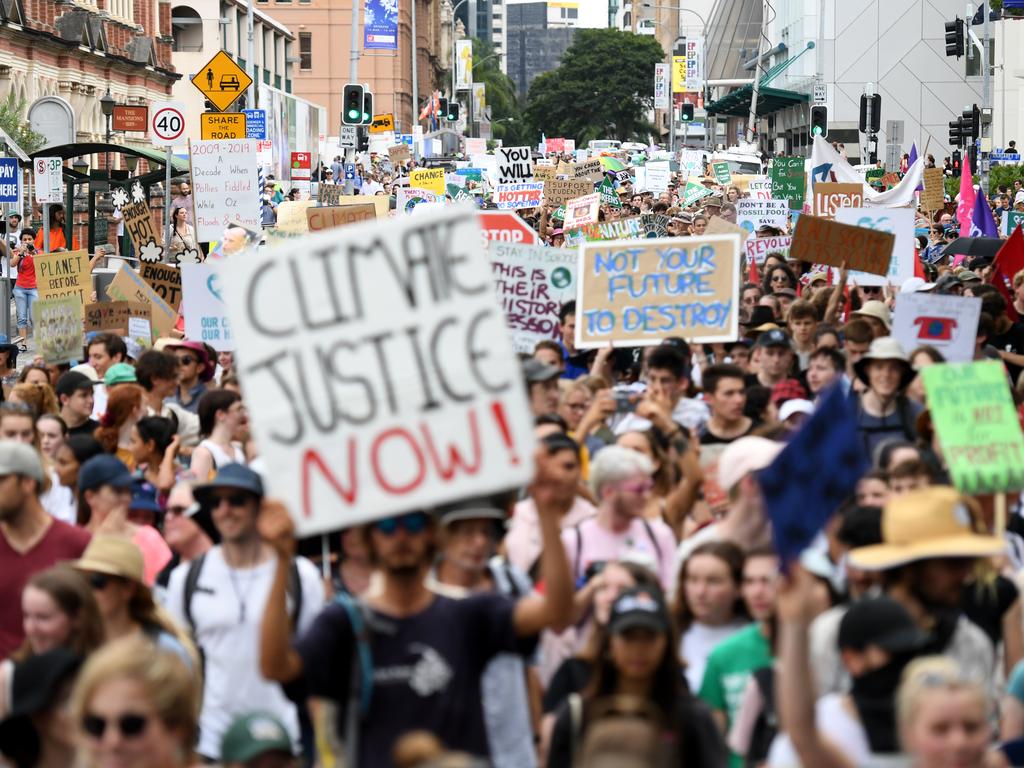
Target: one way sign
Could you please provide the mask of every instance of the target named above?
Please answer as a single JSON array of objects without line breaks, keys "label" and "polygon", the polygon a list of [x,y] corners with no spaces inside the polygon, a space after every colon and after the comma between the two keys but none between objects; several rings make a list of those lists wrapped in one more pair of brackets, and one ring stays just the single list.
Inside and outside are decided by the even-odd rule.
[{"label": "one way sign", "polygon": [[357,126],[347,126],[343,125],[340,130],[339,143],[340,147],[348,149],[355,149],[357,146]]}]

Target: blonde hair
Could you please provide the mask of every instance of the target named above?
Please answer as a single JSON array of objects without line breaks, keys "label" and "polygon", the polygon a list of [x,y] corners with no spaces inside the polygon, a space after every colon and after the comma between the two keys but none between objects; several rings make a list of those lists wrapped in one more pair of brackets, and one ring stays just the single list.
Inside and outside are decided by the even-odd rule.
[{"label": "blonde hair", "polygon": [[967,691],[975,694],[988,715],[988,700],[983,686],[979,683],[965,678],[959,665],[950,658],[943,656],[927,656],[912,661],[904,670],[896,698],[897,721],[902,732],[910,726],[925,695],[931,692],[954,692]]},{"label": "blonde hair", "polygon": [[[194,677],[180,658],[172,652],[158,648],[151,641],[139,636],[132,636],[109,642],[88,658],[73,688],[71,700],[71,709],[74,722],[80,723],[90,701],[103,684],[119,679],[129,679],[140,685],[158,717],[168,729],[180,731],[182,754],[191,755],[198,732],[200,693]],[[189,763],[186,758],[181,764]]]}]

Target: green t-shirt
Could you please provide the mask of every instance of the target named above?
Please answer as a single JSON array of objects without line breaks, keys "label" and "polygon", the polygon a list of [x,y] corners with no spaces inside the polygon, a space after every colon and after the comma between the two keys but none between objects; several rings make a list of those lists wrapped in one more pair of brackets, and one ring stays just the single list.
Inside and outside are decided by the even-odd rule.
[{"label": "green t-shirt", "polygon": [[[714,710],[725,711],[729,726],[733,722],[740,706],[747,683],[754,671],[772,664],[771,648],[758,623],[753,623],[717,645],[708,657],[702,684],[698,696]],[[742,768],[743,762],[742,756],[730,754],[730,764],[731,768]]]}]

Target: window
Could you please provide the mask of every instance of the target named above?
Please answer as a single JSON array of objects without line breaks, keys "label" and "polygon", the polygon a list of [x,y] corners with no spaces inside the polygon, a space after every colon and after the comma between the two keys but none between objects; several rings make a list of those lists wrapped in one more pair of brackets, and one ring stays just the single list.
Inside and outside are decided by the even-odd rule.
[{"label": "window", "polygon": [[201,52],[203,48],[203,22],[197,11],[188,6],[177,6],[172,9],[172,22],[173,50],[177,52]]},{"label": "window", "polygon": [[312,70],[312,48],[311,33],[307,32],[299,32],[299,62],[301,70]]},{"label": "window", "polygon": [[[981,50],[974,46],[973,51],[973,58],[966,60],[966,77],[978,77],[982,76],[982,61]],[[993,68],[993,63],[995,60],[995,41],[993,38],[990,42],[989,56],[990,68]],[[973,46],[972,40],[967,40],[967,46]]]}]

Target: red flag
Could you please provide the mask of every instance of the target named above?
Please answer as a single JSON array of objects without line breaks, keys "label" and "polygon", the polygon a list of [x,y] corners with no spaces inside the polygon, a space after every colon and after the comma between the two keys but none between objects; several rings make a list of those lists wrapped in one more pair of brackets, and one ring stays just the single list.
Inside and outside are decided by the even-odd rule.
[{"label": "red flag", "polygon": [[748,281],[755,284],[760,285],[760,279],[759,274],[757,268],[756,260],[752,257],[750,267]]},{"label": "red flag", "polygon": [[1013,305],[1013,295],[1010,288],[1014,275],[1024,268],[1024,235],[1019,225],[996,254],[990,281],[1003,296],[1007,303],[1007,314],[1011,320],[1017,321],[1020,317]]},{"label": "red flag", "polygon": [[915,248],[914,271],[914,276],[919,278],[926,279],[926,276],[920,256],[920,250]]}]

